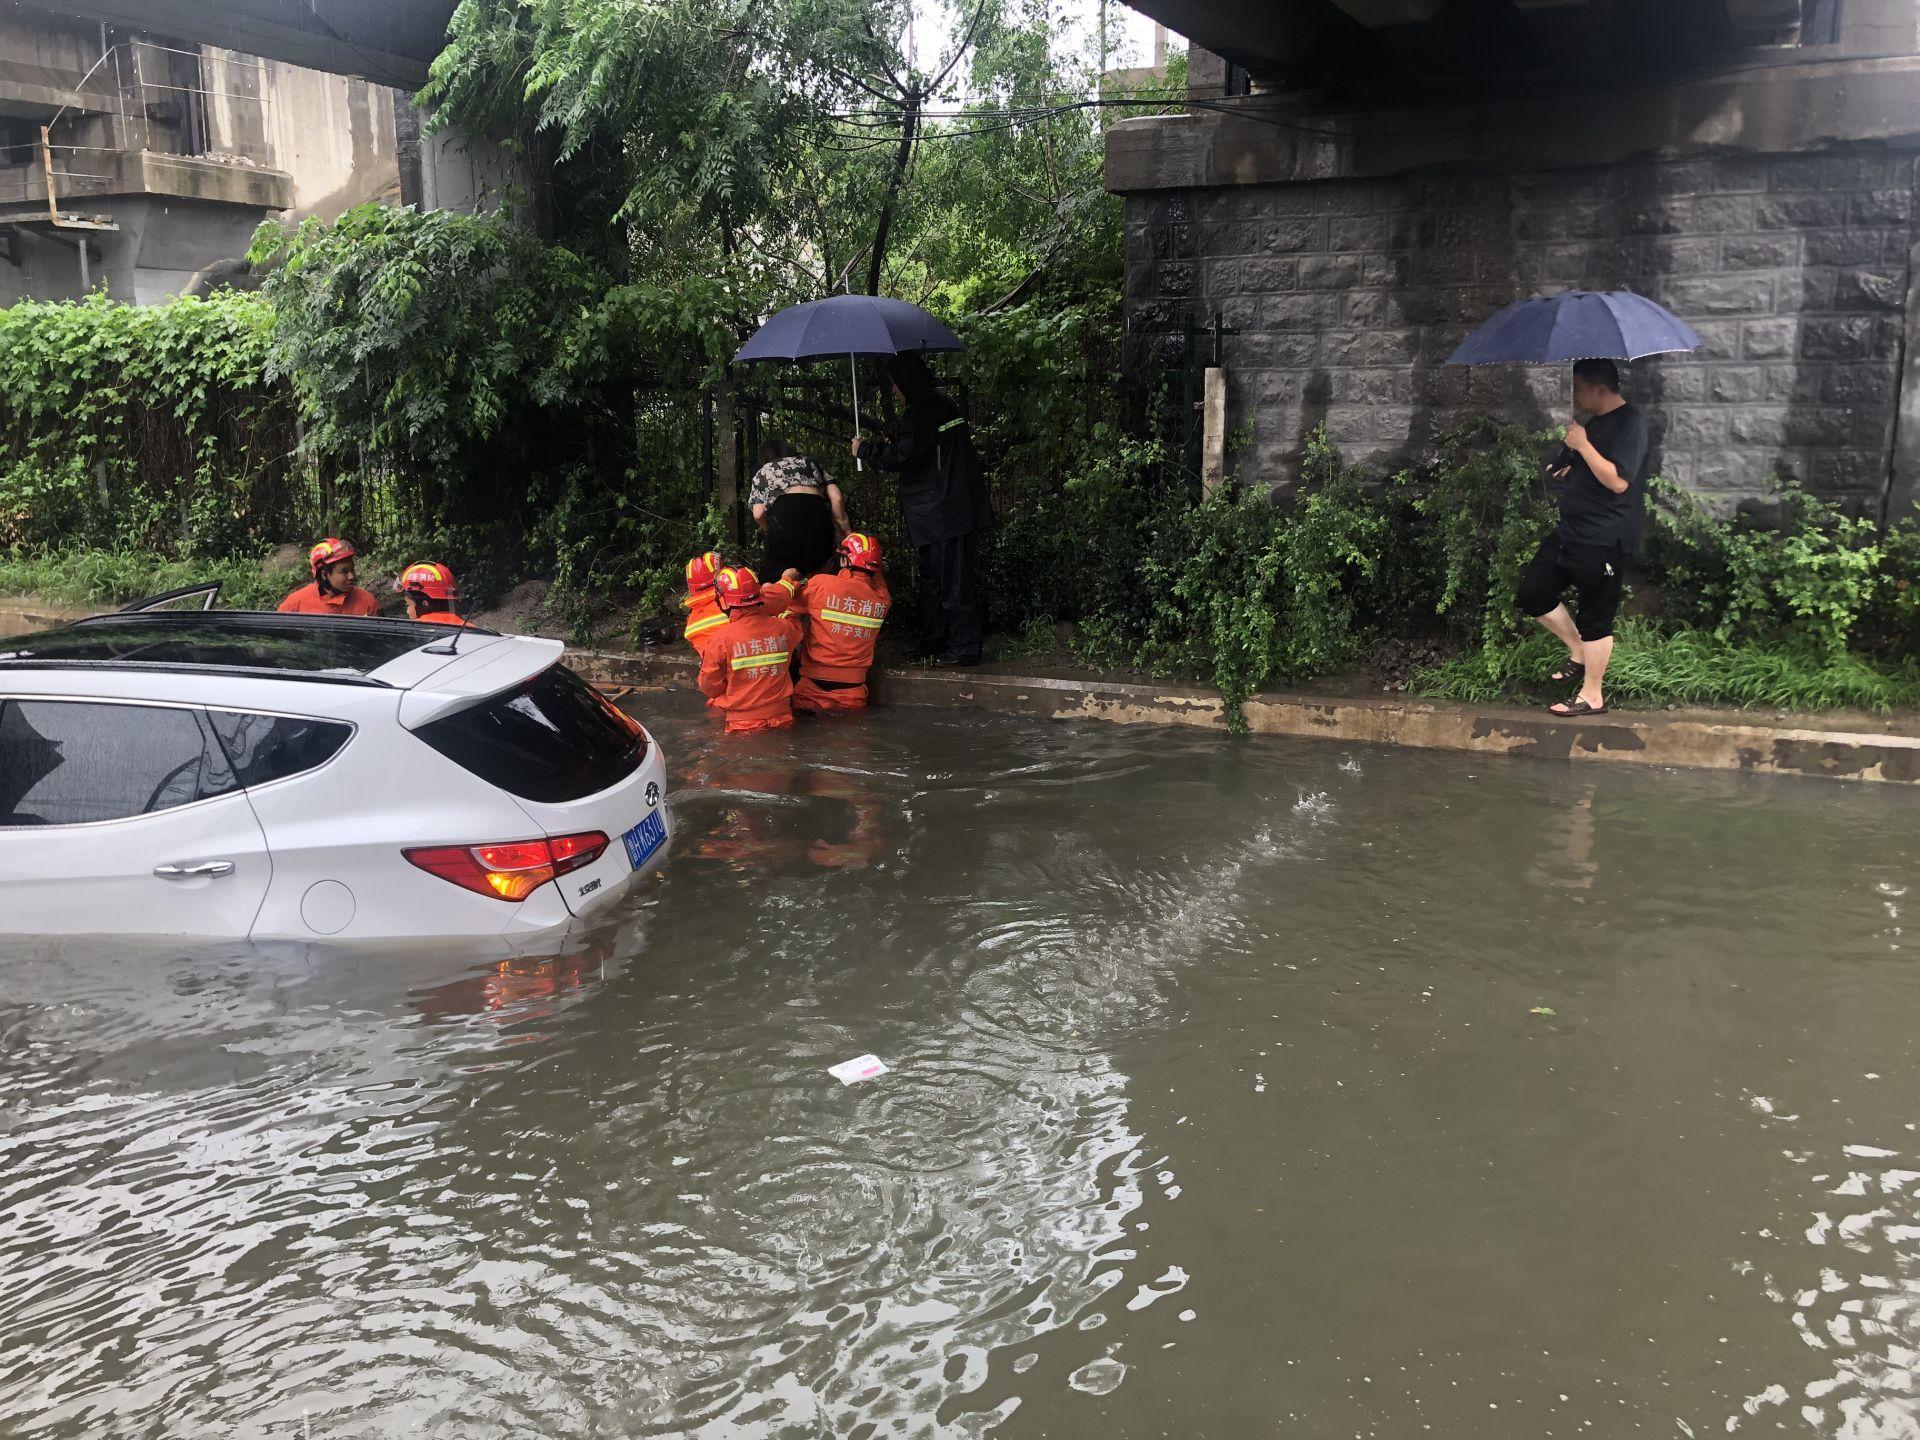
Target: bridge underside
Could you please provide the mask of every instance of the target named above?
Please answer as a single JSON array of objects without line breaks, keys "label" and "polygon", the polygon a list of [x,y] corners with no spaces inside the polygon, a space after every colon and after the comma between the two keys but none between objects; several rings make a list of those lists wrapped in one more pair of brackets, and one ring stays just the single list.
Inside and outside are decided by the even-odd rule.
[{"label": "bridge underside", "polygon": [[155,33],[337,74],[355,76],[410,92],[424,85],[431,60],[440,51],[457,0],[67,0],[59,7],[65,13],[133,32]]},{"label": "bridge underside", "polygon": [[[1131,0],[1135,7],[1256,76],[1318,90],[1378,92],[1417,83],[1528,71],[1572,63],[1672,68],[1738,47],[1831,42],[1836,38],[1839,0]],[[1870,9],[1880,0],[1858,0]]]}]

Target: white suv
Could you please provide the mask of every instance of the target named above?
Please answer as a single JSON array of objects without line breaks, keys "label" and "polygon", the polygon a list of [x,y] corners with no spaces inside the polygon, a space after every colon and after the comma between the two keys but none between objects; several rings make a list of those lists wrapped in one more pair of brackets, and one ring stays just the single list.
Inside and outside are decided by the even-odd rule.
[{"label": "white suv", "polygon": [[561,664],[559,642],[402,621],[211,611],[112,614],[0,643],[0,934],[105,933],[350,940],[537,932],[606,905],[663,858],[669,840],[663,756],[644,729]]}]

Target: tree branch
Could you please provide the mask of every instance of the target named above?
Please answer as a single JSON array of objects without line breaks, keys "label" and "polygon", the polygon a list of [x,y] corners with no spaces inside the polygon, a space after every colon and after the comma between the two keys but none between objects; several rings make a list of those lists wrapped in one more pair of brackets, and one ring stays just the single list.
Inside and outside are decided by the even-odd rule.
[{"label": "tree branch", "polygon": [[980,0],[954,54],[928,89],[936,93],[972,45],[974,36],[986,6],[986,0]]}]

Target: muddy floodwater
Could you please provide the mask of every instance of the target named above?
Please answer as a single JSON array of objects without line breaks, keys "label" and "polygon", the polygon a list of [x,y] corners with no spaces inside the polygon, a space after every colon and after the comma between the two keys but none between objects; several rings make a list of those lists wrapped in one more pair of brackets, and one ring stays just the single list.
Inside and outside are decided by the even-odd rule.
[{"label": "muddy floodwater", "polygon": [[[615,920],[542,955],[11,943],[0,966],[0,1432],[10,1436],[1129,1437],[1920,1435],[1920,796],[1858,785],[1655,773],[900,711],[726,742],[681,698],[636,699],[674,760],[675,854]],[[845,1087],[827,1069],[867,1053],[888,1073]]]}]

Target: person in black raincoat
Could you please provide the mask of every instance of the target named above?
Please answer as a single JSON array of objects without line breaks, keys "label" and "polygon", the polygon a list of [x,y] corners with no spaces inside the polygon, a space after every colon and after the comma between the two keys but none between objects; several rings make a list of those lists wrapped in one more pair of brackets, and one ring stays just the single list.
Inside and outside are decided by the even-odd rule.
[{"label": "person in black raincoat", "polygon": [[977,586],[978,535],[992,524],[991,506],[983,474],[967,422],[955,402],[941,390],[926,363],[917,354],[905,353],[893,357],[888,369],[895,393],[906,404],[898,435],[878,444],[856,435],[851,449],[855,457],[880,469],[900,472],[900,504],[908,537],[919,553],[922,649],[942,665],[974,665],[980,662],[984,627]]}]

